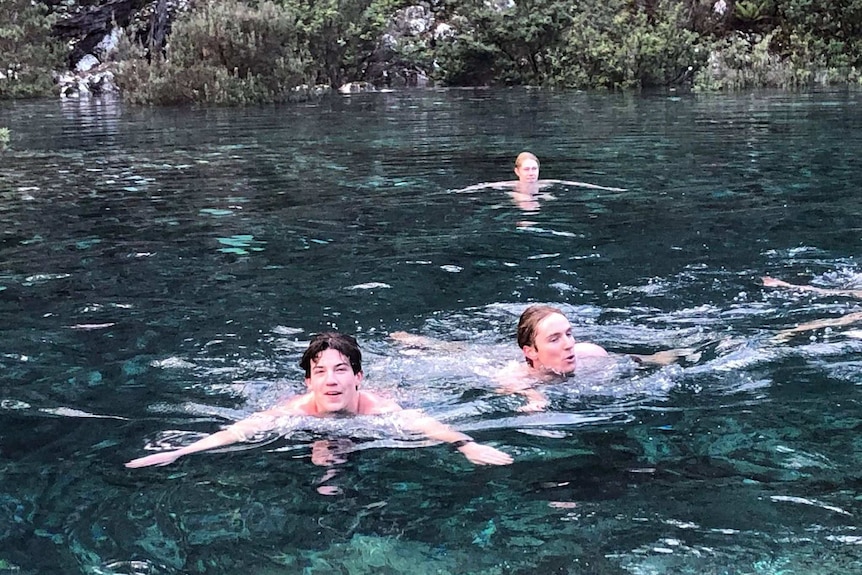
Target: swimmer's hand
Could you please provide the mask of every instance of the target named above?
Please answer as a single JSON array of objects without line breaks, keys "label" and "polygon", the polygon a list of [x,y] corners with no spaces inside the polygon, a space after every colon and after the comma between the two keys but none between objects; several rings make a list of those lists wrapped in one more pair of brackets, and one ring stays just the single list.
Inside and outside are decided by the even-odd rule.
[{"label": "swimmer's hand", "polygon": [[472,440],[458,447],[459,451],[471,462],[477,465],[507,465],[513,463],[513,458],[508,454],[490,446],[477,443]]},{"label": "swimmer's hand", "polygon": [[396,331],[389,334],[390,338],[404,345],[420,347],[428,347],[433,344],[433,340],[427,337],[409,333],[405,331]]},{"label": "swimmer's hand", "polygon": [[464,347],[464,343],[445,341],[429,337],[410,333],[403,331],[396,331],[389,334],[390,338],[401,344],[409,347],[427,350],[450,352],[463,351]]},{"label": "swimmer's hand", "polygon": [[680,360],[685,359],[689,361],[695,362],[700,359],[700,352],[691,348],[680,348],[678,349],[664,350],[650,355],[630,354],[630,357],[639,364],[650,365],[665,366]]},{"label": "swimmer's hand", "polygon": [[162,466],[170,464],[183,455],[176,450],[174,451],[170,451],[162,452],[132,460],[126,463],[124,467],[131,468],[137,468],[151,466]]},{"label": "swimmer's hand", "polygon": [[525,404],[517,408],[517,411],[524,413],[531,413],[540,412],[545,410],[549,404],[548,400],[544,398],[540,398],[536,399],[531,399]]},{"label": "swimmer's hand", "polygon": [[797,287],[787,282],[768,276],[762,276],[761,280],[764,286],[769,287],[781,287],[790,288]]}]

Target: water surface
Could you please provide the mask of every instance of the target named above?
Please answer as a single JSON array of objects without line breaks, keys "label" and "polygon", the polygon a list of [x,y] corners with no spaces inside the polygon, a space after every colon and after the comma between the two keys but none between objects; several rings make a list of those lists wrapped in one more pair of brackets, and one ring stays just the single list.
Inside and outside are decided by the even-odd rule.
[{"label": "water surface", "polygon": [[[310,105],[243,109],[137,109],[106,102],[17,102],[0,107],[0,125],[10,127],[13,142],[0,156],[0,572],[41,573],[608,573],[861,573],[858,488],[862,326],[857,323],[775,338],[800,323],[862,311],[859,300],[762,287],[762,274],[827,288],[860,288],[862,108],[859,94],[842,92],[682,97],[473,90],[338,96]],[[365,349],[366,384],[513,454],[515,465],[479,470],[448,448],[398,436],[385,421],[331,420],[235,450],[190,456],[166,468],[126,470],[121,463],[144,453],[147,445],[193,440],[303,388],[297,361],[310,334],[333,328],[356,334]],[[536,414],[518,413],[519,399],[494,394],[493,371],[518,356],[513,337],[519,312],[534,301],[563,306],[580,337],[624,355],[687,346],[698,354],[669,367],[639,369],[624,357],[547,389],[552,409]],[[511,179],[511,161],[524,148],[540,156],[543,177],[590,183],[619,191],[556,184],[533,211],[523,212],[501,190],[456,193],[472,183]],[[317,492],[326,471],[310,462],[310,443],[327,438],[351,438],[346,459],[325,482],[336,495]],[[415,352],[387,337],[398,329],[460,343],[458,352]]]}]

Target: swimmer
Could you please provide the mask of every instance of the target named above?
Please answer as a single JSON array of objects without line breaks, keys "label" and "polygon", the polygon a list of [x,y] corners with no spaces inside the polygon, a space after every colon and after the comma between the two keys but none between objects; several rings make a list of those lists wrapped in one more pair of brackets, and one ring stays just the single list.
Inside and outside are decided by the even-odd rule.
[{"label": "swimmer", "polygon": [[[602,347],[593,343],[576,341],[572,333],[571,323],[560,309],[546,305],[531,305],[520,316],[517,332],[517,341],[525,359],[524,363],[514,362],[503,368],[495,377],[501,393],[522,395],[528,401],[518,411],[541,411],[547,407],[548,401],[545,395],[534,386],[538,383],[547,383],[574,373],[579,366],[611,355]],[[392,332],[389,337],[405,345],[439,350],[448,353],[456,351],[457,342],[445,342],[404,332]],[[648,355],[626,354],[641,365],[667,365],[683,357],[697,358],[693,349],[672,349]]]},{"label": "swimmer", "polygon": [[350,336],[334,332],[328,332],[314,336],[299,363],[304,371],[308,392],[288,399],[267,410],[255,414],[183,448],[158,453],[129,461],[125,465],[130,468],[167,465],[185,455],[245,441],[257,433],[277,427],[278,419],[288,416],[302,416],[323,417],[336,414],[358,416],[362,415],[403,414],[399,419],[400,424],[436,440],[450,444],[476,465],[507,465],[513,461],[511,456],[493,447],[477,443],[473,438],[415,410],[403,410],[396,402],[360,388],[363,377],[361,362],[361,352],[355,339]]},{"label": "swimmer", "polygon": [[[502,392],[523,395],[528,401],[519,411],[541,411],[547,406],[548,400],[542,392],[535,388],[533,384],[550,381],[574,373],[578,366],[611,355],[602,347],[593,343],[576,341],[573,335],[571,323],[560,309],[546,305],[531,305],[520,316],[517,332],[517,342],[524,355],[525,363],[513,364],[503,369],[497,376]],[[694,356],[694,349],[673,349],[648,355],[626,354],[641,365],[667,365],[683,357]]]},{"label": "swimmer", "polygon": [[514,164],[514,172],[518,179],[514,180],[480,183],[456,191],[459,192],[469,192],[488,188],[503,190],[511,190],[510,194],[516,205],[525,211],[537,211],[539,207],[538,199],[555,199],[551,194],[538,194],[539,191],[556,184],[574,186],[609,191],[626,191],[620,188],[605,187],[581,182],[551,179],[539,180],[540,163],[537,157],[530,152],[524,151],[517,155]]},{"label": "swimmer", "polygon": [[[862,312],[854,312],[835,318],[829,318],[810,321],[780,332],[772,339],[777,343],[784,343],[791,339],[794,335],[827,327],[838,327],[852,324],[862,320]],[[763,276],[761,280],[764,286],[785,288],[819,295],[857,298],[862,299],[862,290],[821,288],[809,285],[793,284],[768,276]]]}]

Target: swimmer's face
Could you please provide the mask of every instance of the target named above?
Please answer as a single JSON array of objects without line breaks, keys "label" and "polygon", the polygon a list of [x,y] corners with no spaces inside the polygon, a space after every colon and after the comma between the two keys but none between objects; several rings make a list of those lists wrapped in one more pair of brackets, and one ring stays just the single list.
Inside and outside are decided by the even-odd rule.
[{"label": "swimmer's face", "polygon": [[323,351],[311,361],[310,370],[310,377],[306,378],[306,384],[309,390],[313,395],[314,403],[318,413],[328,413],[343,412],[354,413],[358,412],[359,396],[359,386],[364,375],[361,371],[354,374],[348,358],[337,350],[329,348]]},{"label": "swimmer's face", "polygon": [[522,161],[520,166],[515,167],[514,171],[518,178],[519,182],[524,183],[534,183],[538,181],[539,173],[539,165],[534,159],[526,159]]},{"label": "swimmer's face", "polygon": [[532,344],[523,346],[524,355],[531,360],[534,367],[538,369],[560,373],[569,373],[574,371],[576,367],[575,342],[572,332],[571,324],[565,316],[557,313],[551,313],[536,324],[535,333]]}]

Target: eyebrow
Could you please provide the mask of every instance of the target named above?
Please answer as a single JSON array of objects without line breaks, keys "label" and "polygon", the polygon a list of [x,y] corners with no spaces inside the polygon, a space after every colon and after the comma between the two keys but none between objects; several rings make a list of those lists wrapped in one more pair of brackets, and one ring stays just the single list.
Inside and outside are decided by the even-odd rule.
[{"label": "eyebrow", "polygon": [[[333,368],[338,368],[344,366],[350,367],[350,363],[346,361],[341,361],[333,366]],[[312,365],[312,370],[319,369],[325,369],[325,366],[322,366],[318,363],[316,363]]]},{"label": "eyebrow", "polygon": [[564,335],[568,334],[573,333],[573,331],[571,327],[568,328],[560,331],[552,332],[546,335],[545,338],[546,340],[556,336]]}]

